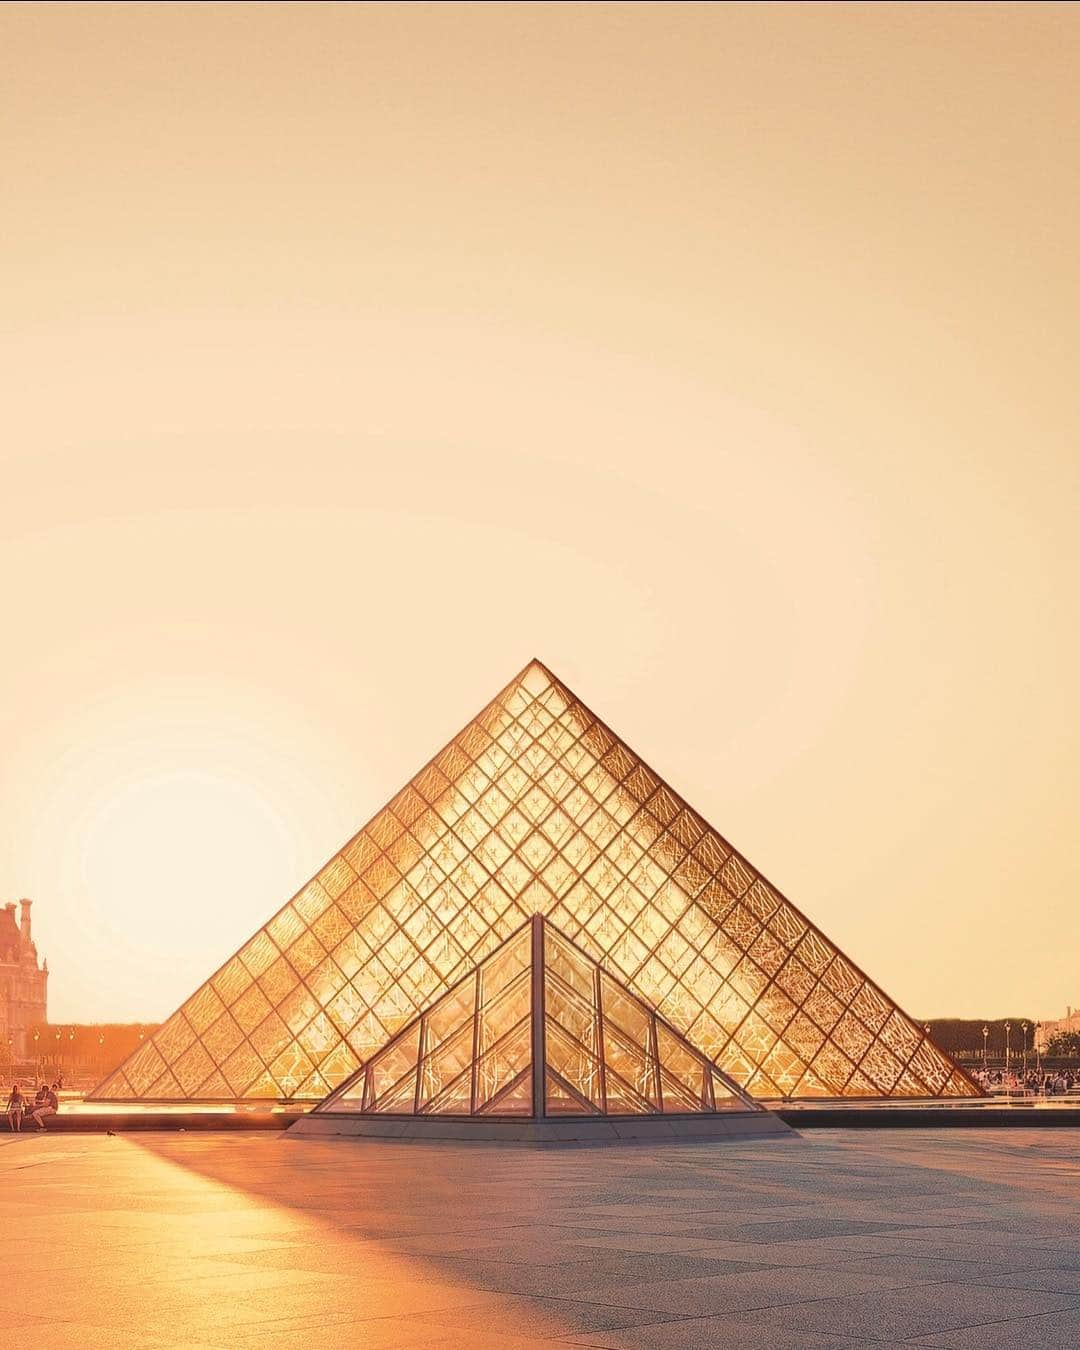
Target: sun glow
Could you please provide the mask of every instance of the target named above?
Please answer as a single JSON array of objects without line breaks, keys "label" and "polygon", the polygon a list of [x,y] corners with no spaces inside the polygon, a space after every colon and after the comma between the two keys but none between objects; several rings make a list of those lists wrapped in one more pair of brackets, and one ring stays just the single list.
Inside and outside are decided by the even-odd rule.
[{"label": "sun glow", "polygon": [[219,904],[274,880],[279,869],[291,870],[293,844],[288,827],[250,783],[210,773],[183,769],[145,776],[117,787],[101,802],[87,823],[80,851],[81,878],[88,893],[110,898],[113,925],[126,929],[150,912],[158,921],[146,936],[151,943],[166,942],[177,955],[189,950],[206,953],[206,932],[220,916]]},{"label": "sun glow", "polygon": [[[208,961],[224,960],[279,895],[283,875],[299,886],[311,869],[305,846],[324,820],[331,838],[341,832],[340,818],[302,766],[312,760],[311,752],[274,732],[274,710],[251,705],[245,711],[193,688],[183,698],[161,691],[132,708],[118,700],[86,712],[72,741],[54,760],[50,782],[27,785],[27,799],[45,803],[26,826],[54,846],[50,860],[65,894],[64,936],[66,949],[80,952],[80,963],[51,960],[56,975],[54,1016],[62,1020],[162,1018],[187,988],[205,976]],[[44,956],[57,951],[50,925],[57,917],[43,907],[37,938]]]}]

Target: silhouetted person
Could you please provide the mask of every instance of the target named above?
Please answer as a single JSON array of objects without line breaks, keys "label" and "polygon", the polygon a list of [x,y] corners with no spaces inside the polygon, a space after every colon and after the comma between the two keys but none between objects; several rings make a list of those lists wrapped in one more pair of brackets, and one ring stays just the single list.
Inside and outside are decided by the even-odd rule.
[{"label": "silhouetted person", "polygon": [[47,1117],[56,1115],[58,1107],[58,1099],[54,1091],[44,1084],[36,1096],[32,1115],[39,1129],[44,1130],[46,1127],[44,1122]]},{"label": "silhouetted person", "polygon": [[21,1132],[22,1122],[25,1106],[25,1098],[19,1085],[16,1081],[12,1086],[7,1105],[7,1113],[11,1132]]}]

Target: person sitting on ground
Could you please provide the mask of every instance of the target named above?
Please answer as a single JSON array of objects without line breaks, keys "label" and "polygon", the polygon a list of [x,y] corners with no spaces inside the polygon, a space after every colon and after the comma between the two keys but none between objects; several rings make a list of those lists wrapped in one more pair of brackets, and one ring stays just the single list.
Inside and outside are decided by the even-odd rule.
[{"label": "person sitting on ground", "polygon": [[44,1096],[42,1100],[42,1090],[35,1099],[35,1104],[32,1115],[40,1131],[45,1129],[45,1118],[56,1114],[58,1107],[58,1099],[55,1093],[47,1085],[43,1085]]},{"label": "person sitting on ground", "polygon": [[18,1082],[14,1082],[11,1091],[6,1108],[8,1117],[10,1130],[14,1132],[21,1132],[22,1121],[25,1107],[25,1099]]}]

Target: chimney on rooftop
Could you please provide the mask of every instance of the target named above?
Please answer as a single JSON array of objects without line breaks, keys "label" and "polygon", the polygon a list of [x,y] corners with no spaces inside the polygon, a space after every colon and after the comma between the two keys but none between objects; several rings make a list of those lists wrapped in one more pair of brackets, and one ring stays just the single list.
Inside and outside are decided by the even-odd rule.
[{"label": "chimney on rooftop", "polygon": [[32,902],[28,899],[23,898],[20,902],[20,932],[24,945],[29,946],[31,939],[31,922],[30,911]]}]

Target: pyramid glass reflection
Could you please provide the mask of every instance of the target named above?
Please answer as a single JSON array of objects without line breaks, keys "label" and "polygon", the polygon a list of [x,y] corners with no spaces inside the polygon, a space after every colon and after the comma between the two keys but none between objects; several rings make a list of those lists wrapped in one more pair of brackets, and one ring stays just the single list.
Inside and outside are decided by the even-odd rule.
[{"label": "pyramid glass reflection", "polygon": [[537,912],[739,1086],[758,1099],[976,1097],[982,1092],[895,1004],[546,669],[533,661],[303,888],[91,1095],[100,1100],[230,1101],[262,1098],[316,1101],[347,1080],[437,999],[469,974]]},{"label": "pyramid glass reflection", "polygon": [[522,1118],[677,1115],[762,1109],[657,1015],[539,915],[531,920],[367,1062],[357,1073],[316,1108],[316,1114]]}]

